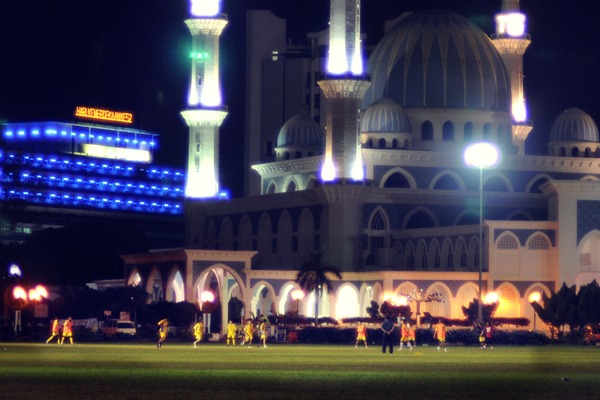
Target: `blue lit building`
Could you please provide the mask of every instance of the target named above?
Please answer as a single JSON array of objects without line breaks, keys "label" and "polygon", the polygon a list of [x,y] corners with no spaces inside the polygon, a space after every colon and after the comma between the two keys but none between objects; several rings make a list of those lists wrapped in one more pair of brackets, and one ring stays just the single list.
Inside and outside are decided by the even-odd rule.
[{"label": "blue lit building", "polygon": [[18,240],[19,234],[28,234],[34,227],[63,226],[76,220],[121,219],[126,218],[139,226],[157,247],[182,246],[184,234],[183,205],[185,172],[152,165],[153,156],[159,144],[159,134],[120,126],[102,125],[84,122],[30,122],[25,123],[9,123],[2,126],[0,145],[0,201],[25,204],[32,219],[18,222],[17,227],[2,226],[4,233],[17,234],[9,240]]}]

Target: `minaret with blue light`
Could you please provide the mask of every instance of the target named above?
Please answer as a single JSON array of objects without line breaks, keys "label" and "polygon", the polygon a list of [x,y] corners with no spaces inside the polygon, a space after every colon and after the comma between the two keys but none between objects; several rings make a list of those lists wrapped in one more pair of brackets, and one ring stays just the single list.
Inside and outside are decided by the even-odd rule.
[{"label": "minaret with blue light", "polygon": [[532,128],[532,124],[528,117],[523,85],[523,55],[531,42],[530,37],[526,29],[526,16],[520,10],[519,0],[502,0],[501,12],[495,16],[496,22],[496,32],[492,37],[492,42],[500,54],[510,78],[511,86],[513,126],[512,133],[514,145],[518,147],[518,155],[524,155],[524,142]]},{"label": "minaret with blue light", "polygon": [[181,113],[189,128],[189,140],[186,197],[191,198],[211,198],[217,196],[219,189],[219,128],[227,114],[227,107],[222,105],[221,92],[219,77],[219,38],[227,23],[225,16],[221,14],[221,0],[190,0],[190,18],[185,21],[193,37],[192,48],[189,54],[191,62],[191,73],[187,103],[188,107]]},{"label": "minaret with blue light", "polygon": [[364,179],[360,134],[359,115],[360,102],[371,82],[364,76],[360,34],[360,0],[330,0],[329,54],[327,60],[326,75],[318,83],[327,100],[326,111],[326,141],[325,158],[321,173],[321,178],[324,182],[353,180],[360,181]]}]

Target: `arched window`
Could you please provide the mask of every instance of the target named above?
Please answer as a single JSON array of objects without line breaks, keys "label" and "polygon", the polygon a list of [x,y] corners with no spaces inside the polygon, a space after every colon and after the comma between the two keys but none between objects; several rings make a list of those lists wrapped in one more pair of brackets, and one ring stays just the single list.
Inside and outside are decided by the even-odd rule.
[{"label": "arched window", "polygon": [[423,254],[422,259],[422,266],[421,264],[422,269],[427,269],[428,267],[428,259],[427,254]]},{"label": "arched window", "polygon": [[592,157],[591,152],[591,150],[588,146],[585,150],[585,157],[587,158]]},{"label": "arched window", "polygon": [[464,134],[463,139],[464,137],[464,141],[468,142],[473,140],[472,136],[473,134],[473,123],[471,122],[467,122],[464,127]]},{"label": "arched window", "polygon": [[509,250],[517,249],[518,248],[518,244],[516,240],[513,236],[509,235],[505,235],[498,241],[497,246],[498,249]]},{"label": "arched window", "polygon": [[385,230],[385,222],[383,217],[380,211],[377,211],[373,218],[371,222],[371,230]]},{"label": "arched window", "polygon": [[382,139],[379,139],[379,143],[378,147],[381,148],[385,148],[387,147],[386,140],[384,138],[380,138]]},{"label": "arched window", "polygon": [[484,141],[488,141],[490,140],[491,130],[491,124],[489,123],[487,123],[483,125],[482,138]]},{"label": "arched window", "polygon": [[295,181],[291,180],[288,185],[286,191],[287,192],[292,192],[296,191],[296,185]]},{"label": "arched window", "polygon": [[301,151],[297,151],[295,154],[295,158],[297,159],[301,159],[302,157],[302,153]]},{"label": "arched window", "polygon": [[384,187],[389,188],[410,188],[410,184],[406,177],[399,172],[396,172],[392,174],[385,180],[384,185]]},{"label": "arched window", "polygon": [[368,138],[365,144],[366,149],[367,148],[372,148],[373,146],[373,142],[371,138]]},{"label": "arched window", "polygon": [[529,250],[546,250],[550,247],[549,246],[548,242],[544,236],[540,235],[536,235],[536,236],[532,238],[529,242],[528,247]]},{"label": "arched window", "polygon": [[439,178],[436,182],[433,188],[433,189],[440,190],[460,190],[459,184],[453,176],[449,174],[446,174]]},{"label": "arched window", "polygon": [[392,148],[397,149],[395,148],[399,148],[399,143],[397,139],[393,139],[392,144]]},{"label": "arched window", "polygon": [[561,147],[559,150],[559,156],[563,156],[562,157],[566,156],[566,151],[564,147]]},{"label": "arched window", "polygon": [[290,159],[290,155],[289,152],[285,152],[284,154],[284,158],[285,160],[289,160]]},{"label": "arched window", "polygon": [[460,267],[462,268],[466,268],[468,264],[467,261],[467,259],[466,246],[462,245],[461,248]]},{"label": "arched window", "polygon": [[446,270],[451,271],[453,271],[453,255],[452,251],[449,251],[447,257],[447,261]]},{"label": "arched window", "polygon": [[573,147],[571,151],[571,156],[574,157],[579,157],[579,149],[577,147]]},{"label": "arched window", "polygon": [[406,224],[406,229],[432,228],[436,226],[434,221],[430,215],[423,210],[419,210],[412,215]]},{"label": "arched window", "polygon": [[442,133],[442,140],[446,141],[450,141],[454,140],[454,126],[452,122],[450,121],[446,121],[443,126]]},{"label": "arched window", "polygon": [[431,122],[429,121],[425,121],[422,123],[421,130],[421,140],[425,141],[426,140],[433,140],[433,126]]},{"label": "arched window", "polygon": [[485,182],[485,183],[483,187],[483,191],[500,192],[508,192],[509,190],[505,181],[498,176],[494,176]]}]

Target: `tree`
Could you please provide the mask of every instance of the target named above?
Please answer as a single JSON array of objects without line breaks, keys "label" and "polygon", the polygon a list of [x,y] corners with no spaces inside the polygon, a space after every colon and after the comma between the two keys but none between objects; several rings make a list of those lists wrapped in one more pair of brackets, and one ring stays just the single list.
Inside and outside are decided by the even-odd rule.
[{"label": "tree", "polygon": [[578,293],[579,300],[577,308],[581,321],[582,325],[596,324],[600,324],[600,287],[595,279],[588,284],[581,286]]},{"label": "tree", "polygon": [[228,311],[229,319],[235,323],[239,323],[242,322],[242,312],[244,308],[244,304],[241,300],[236,297],[232,297],[228,304]]},{"label": "tree", "polygon": [[[550,326],[558,331],[558,337],[561,338],[564,334],[564,326],[568,325],[571,331],[581,326],[581,320],[577,311],[579,298],[576,293],[576,289],[575,285],[568,287],[564,281],[562,286],[558,292],[552,293],[549,298],[544,292],[542,301],[543,305],[536,302],[532,303],[533,308],[543,322]],[[555,333],[552,330],[552,335]]]},{"label": "tree", "polygon": [[[475,325],[479,318],[478,301],[479,299],[475,298],[469,303],[468,307],[462,306],[462,311],[465,316],[467,320],[470,324]],[[483,319],[482,323],[485,324],[489,322],[492,322],[494,314],[499,306],[498,302],[487,304],[483,304],[482,311]]]},{"label": "tree", "polygon": [[371,318],[375,319],[380,317],[379,306],[377,302],[373,301],[370,302],[371,306],[366,308],[366,312],[370,315]]},{"label": "tree", "polygon": [[309,261],[303,263],[299,271],[297,272],[296,281],[304,291],[315,293],[315,325],[318,326],[318,312],[319,298],[321,297],[324,289],[328,293],[332,291],[333,287],[329,275],[332,275],[338,279],[342,279],[342,276],[336,268],[330,265],[322,265],[321,260],[321,253],[313,253]]}]

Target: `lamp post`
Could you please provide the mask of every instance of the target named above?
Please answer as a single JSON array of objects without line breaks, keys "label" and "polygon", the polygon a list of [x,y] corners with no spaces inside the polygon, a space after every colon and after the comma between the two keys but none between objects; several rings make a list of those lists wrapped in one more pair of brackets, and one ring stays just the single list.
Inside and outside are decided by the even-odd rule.
[{"label": "lamp post", "polygon": [[493,168],[500,162],[501,154],[499,148],[493,144],[488,142],[477,142],[468,146],[463,153],[463,158],[466,165],[470,168],[479,168],[479,223],[480,227],[479,234],[479,282],[478,305],[478,312],[479,324],[483,323],[482,293],[483,245],[483,192],[482,177],[483,169]]},{"label": "lamp post", "polygon": [[[530,304],[532,304],[535,302],[539,302],[541,299],[541,293],[536,291],[532,292],[531,292],[528,299]],[[534,320],[533,329],[535,332],[536,328],[536,312],[534,308]]]},{"label": "lamp post", "polygon": [[297,305],[297,319],[299,316],[299,301],[303,299],[305,297],[305,293],[301,290],[299,289],[297,289],[293,291],[292,290],[291,295],[292,299],[296,301]]}]

